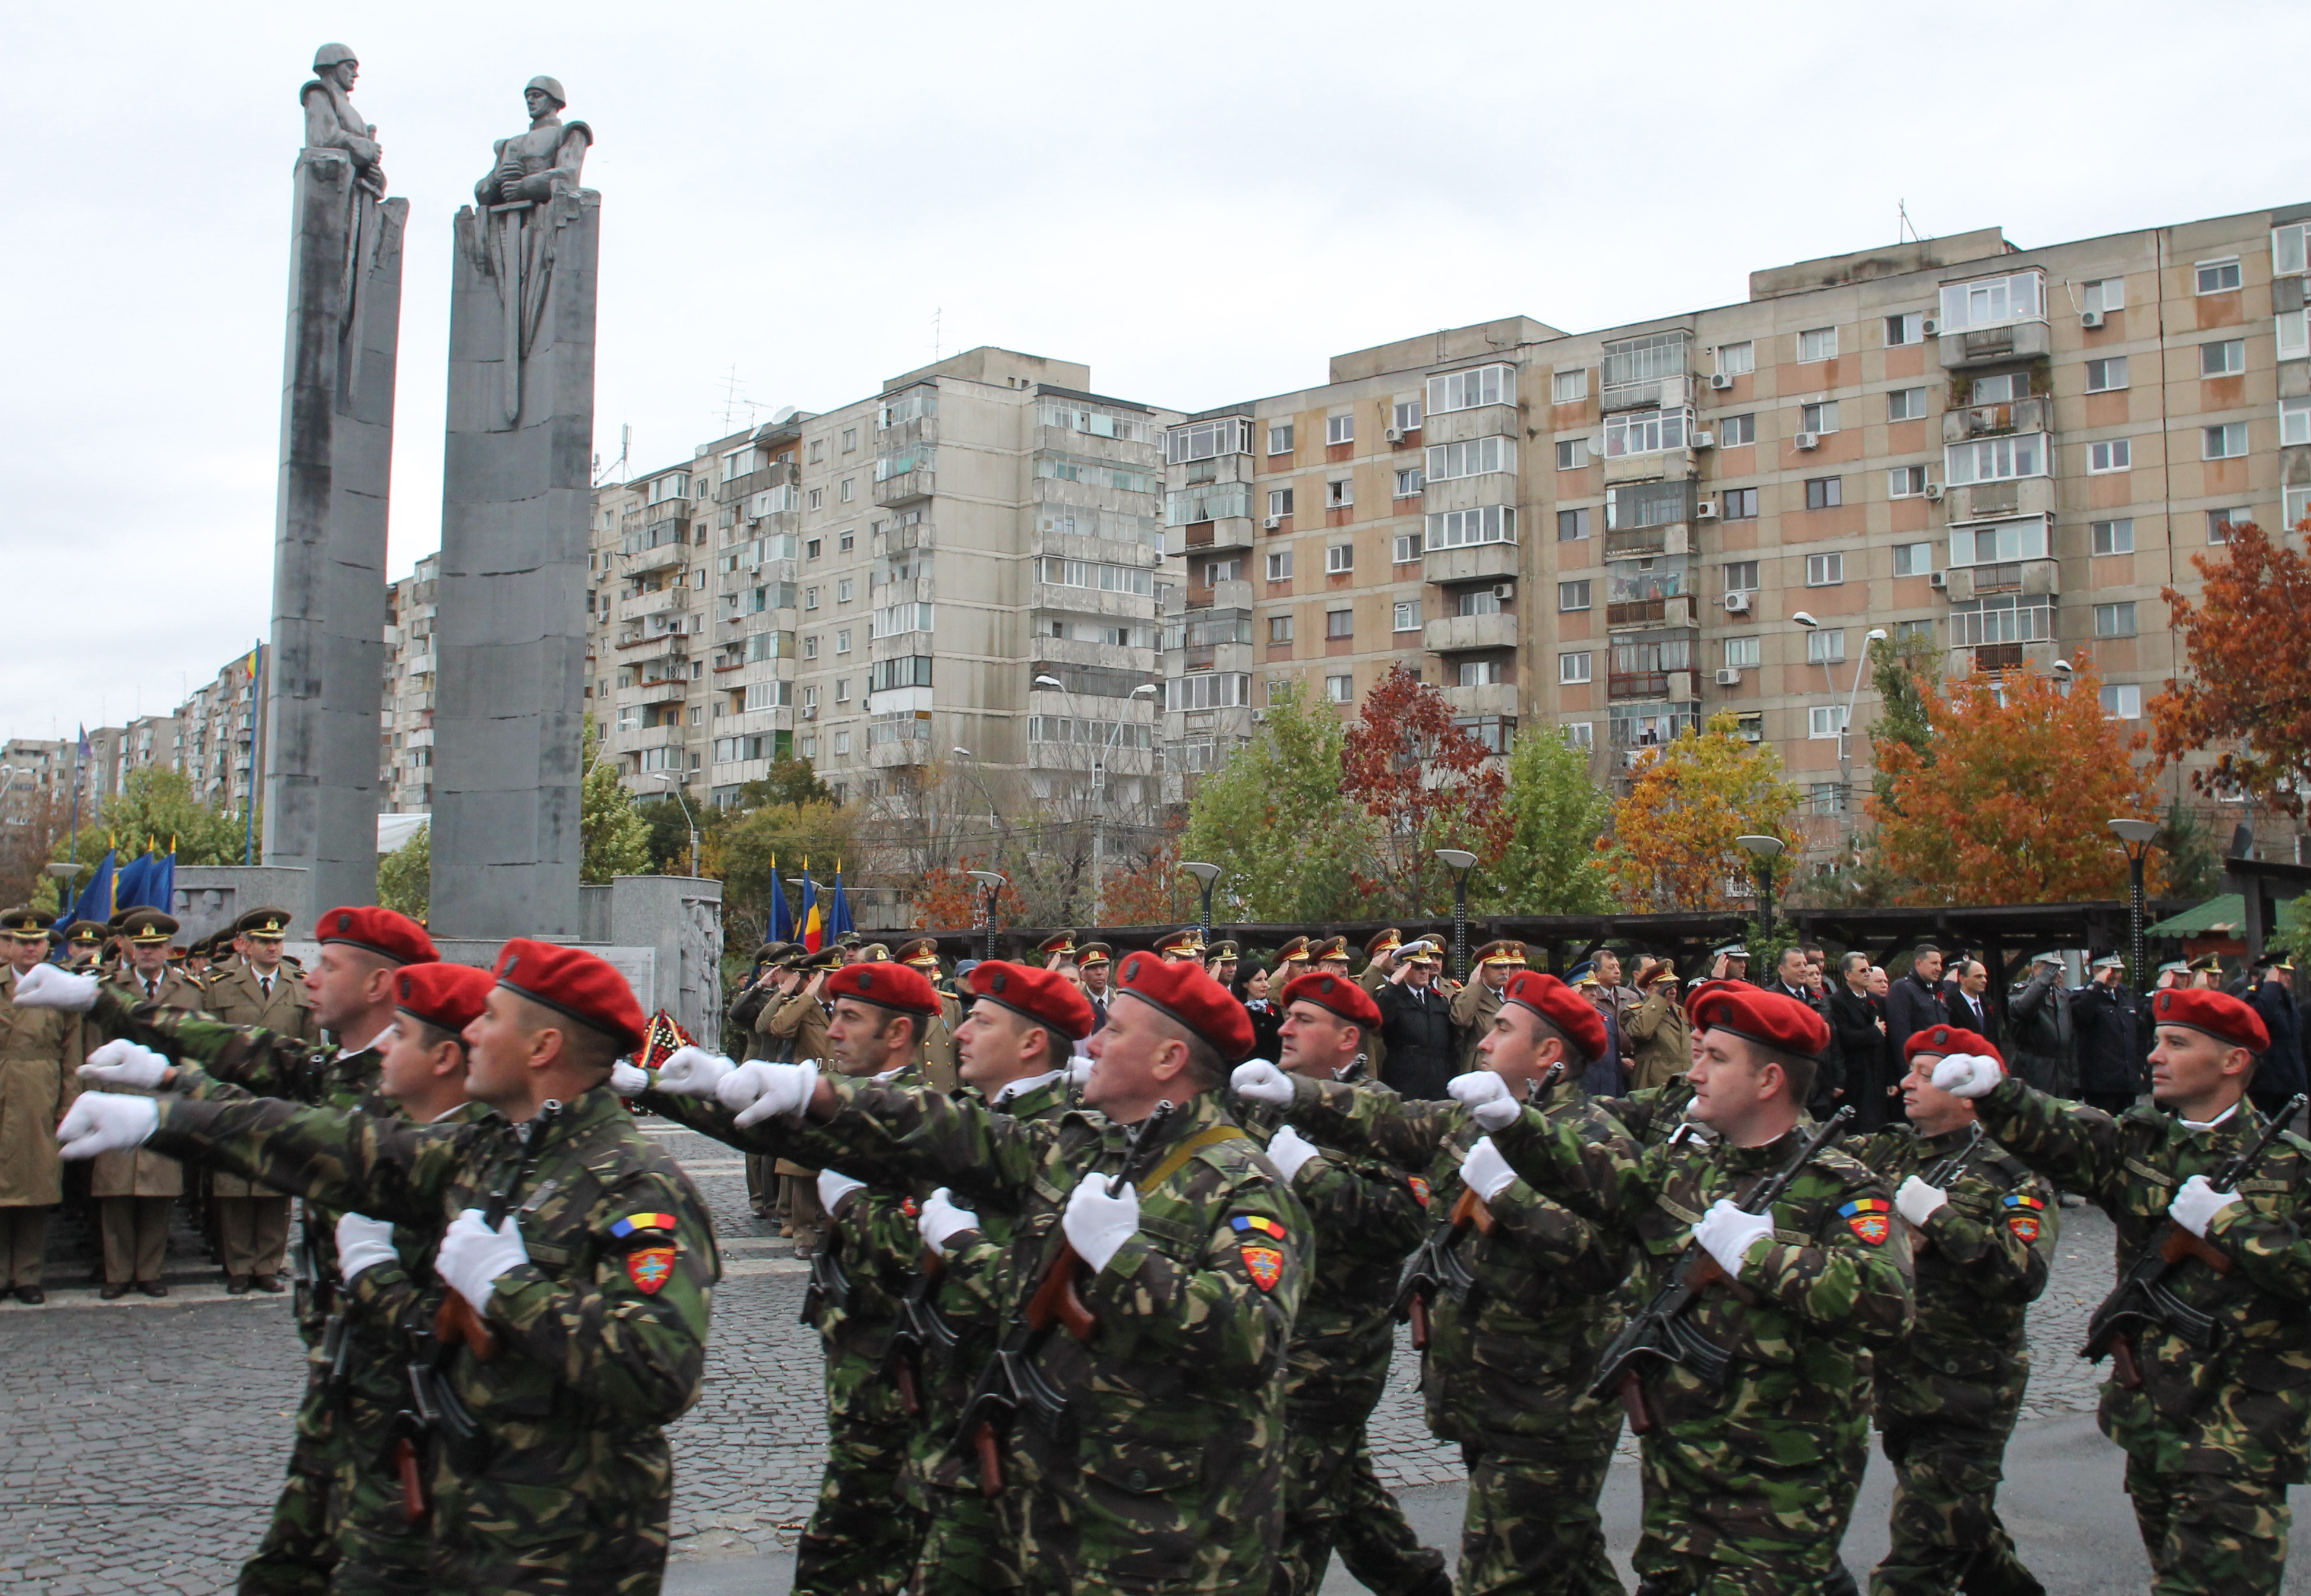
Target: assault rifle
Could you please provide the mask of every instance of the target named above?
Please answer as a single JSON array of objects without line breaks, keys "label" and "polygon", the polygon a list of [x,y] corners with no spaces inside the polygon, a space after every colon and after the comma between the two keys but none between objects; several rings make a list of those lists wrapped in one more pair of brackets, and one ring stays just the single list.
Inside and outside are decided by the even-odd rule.
[{"label": "assault rifle", "polygon": [[[483,1315],[453,1288],[447,1289],[436,1313],[433,1334],[438,1344],[435,1368],[446,1360],[447,1349],[464,1344],[480,1362],[493,1361],[501,1349],[498,1338]],[[536,1159],[536,1145],[545,1128],[560,1116],[562,1106],[557,1099],[547,1099],[536,1118],[519,1128],[523,1149],[510,1167],[506,1176],[491,1191],[484,1210],[484,1221],[493,1232],[502,1225],[512,1202],[513,1194],[527,1177]]]},{"label": "assault rifle", "polygon": [[901,1301],[899,1318],[877,1375],[893,1381],[908,1416],[920,1418],[925,1410],[923,1356],[935,1346],[943,1358],[952,1355],[961,1339],[931,1299],[944,1278],[946,1263],[942,1253],[927,1245],[910,1288]]},{"label": "assault rifle", "polygon": [[[2219,1329],[2215,1318],[2183,1301],[2164,1281],[2168,1273],[2185,1260],[2196,1256],[2220,1276],[2229,1276],[2236,1268],[2235,1260],[2167,1217],[2145,1246],[2133,1267],[2095,1311],[2080,1356],[2094,1363],[2110,1356],[2114,1377],[2124,1389],[2138,1390],[2144,1381],[2135,1353],[2134,1338],[2140,1326],[2155,1323],[2176,1334],[2202,1357],[2215,1349]],[[2269,1120],[2261,1134],[2206,1178],[2216,1190],[2233,1190],[2252,1173],[2307,1099],[2299,1093]]]},{"label": "assault rifle", "polygon": [[[1024,1409],[1046,1435],[1061,1443],[1074,1436],[1068,1398],[1051,1384],[1034,1360],[1054,1332],[1062,1328],[1081,1341],[1088,1341],[1097,1330],[1097,1320],[1079,1296],[1078,1282],[1085,1262],[1066,1237],[1060,1224],[1059,1246],[1042,1273],[1039,1285],[1005,1335],[964,1406],[954,1444],[976,1454],[982,1496],[992,1498],[1004,1491],[999,1445],[1016,1415]],[[1157,1135],[1175,1108],[1165,1099],[1143,1122],[1129,1130],[1123,1164],[1106,1187],[1111,1197],[1138,1177],[1157,1149]]]},{"label": "assault rifle", "polygon": [[[1653,1301],[1627,1324],[1605,1351],[1589,1392],[1595,1399],[1617,1391],[1625,1405],[1634,1435],[1647,1435],[1656,1425],[1643,1391],[1641,1360],[1653,1358],[1687,1367],[1713,1387],[1722,1387],[1731,1370],[1731,1354],[1707,1339],[1685,1321],[1686,1309],[1712,1285],[1729,1277],[1714,1258],[1696,1242],[1692,1243]],[[1787,1163],[1758,1182],[1737,1206],[1750,1215],[1764,1214],[1816,1157],[1840,1138],[1855,1111],[1851,1106],[1839,1109],[1802,1144]]]}]

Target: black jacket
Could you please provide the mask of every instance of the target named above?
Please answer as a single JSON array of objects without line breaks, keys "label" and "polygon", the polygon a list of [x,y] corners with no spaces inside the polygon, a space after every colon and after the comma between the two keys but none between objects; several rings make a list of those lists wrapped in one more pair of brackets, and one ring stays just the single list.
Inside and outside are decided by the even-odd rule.
[{"label": "black jacket", "polygon": [[1776,977],[1769,977],[1762,985],[1763,990],[1799,1002],[1820,1015],[1829,1031],[1829,1040],[1822,1054],[1814,1087],[1808,1106],[1818,1117],[1833,1112],[1846,1100],[1842,1095],[1846,1083],[1846,1071],[1837,1030],[1825,1002],[1818,999],[1810,989],[1790,989]]},{"label": "black jacket", "polygon": [[1280,1030],[1284,1017],[1269,1000],[1250,1000],[1243,1004],[1251,1020],[1255,1039],[1251,1057],[1277,1062],[1280,1050]]},{"label": "black jacket", "polygon": [[1888,1092],[1897,1093],[1903,1071],[1893,1066],[1899,1057],[1890,1050],[1888,1037],[1877,1028],[1885,1016],[1884,1001],[1866,993],[1856,993],[1840,979],[1830,991],[1828,1018],[1845,1074],[1845,1100],[1856,1108],[1855,1130],[1868,1132],[1904,1119],[1903,1112],[1892,1104]]},{"label": "black jacket", "polygon": [[2140,1027],[2140,999],[2127,987],[2094,983],[2072,991],[2071,1007],[2075,1035],[2080,1092],[2112,1095],[2137,1095],[2147,1086],[2147,1049]]},{"label": "black jacket", "polygon": [[1900,1056],[1904,1045],[1916,1032],[1949,1021],[1938,987],[1923,983],[1914,971],[1891,983],[1887,999],[1888,1040],[1896,1056]]},{"label": "black jacket", "polygon": [[2280,983],[2266,982],[2237,994],[2256,1010],[2270,1036],[2271,1045],[2262,1055],[2251,1081],[2250,1097],[2257,1107],[2266,1113],[2275,1112],[2292,1096],[2306,1089],[2306,1073],[2299,1013],[2292,993]]},{"label": "black jacket", "polygon": [[2010,1063],[2032,1087],[2067,1098],[2077,1091],[2074,1063],[2075,1029],[2070,990],[2061,983],[2059,971],[2048,967],[2010,988],[2007,1011],[2010,1025]]},{"label": "black jacket", "polygon": [[1979,1034],[2003,1053],[2004,1044],[2002,1021],[1987,989],[1978,998],[1981,1012],[1977,1015],[1963,993],[1953,988],[1945,1004],[1947,1022],[1950,1025]]},{"label": "black jacket", "polygon": [[1381,1080],[1408,1101],[1434,1101],[1446,1098],[1446,1085],[1455,1073],[1449,1000],[1431,987],[1415,988],[1407,984],[1385,983],[1373,994],[1382,1016],[1381,1034],[1385,1048]]}]

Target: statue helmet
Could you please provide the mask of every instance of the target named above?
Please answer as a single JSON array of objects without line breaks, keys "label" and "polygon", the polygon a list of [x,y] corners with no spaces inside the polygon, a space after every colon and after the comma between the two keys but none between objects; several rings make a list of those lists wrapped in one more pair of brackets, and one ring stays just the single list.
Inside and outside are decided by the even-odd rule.
[{"label": "statue helmet", "polygon": [[559,80],[550,75],[541,74],[531,79],[525,88],[525,93],[530,90],[541,90],[554,100],[558,108],[568,104],[566,95]]},{"label": "statue helmet", "polygon": [[325,43],[317,49],[312,69],[317,73],[324,73],[337,65],[352,62],[357,63],[356,53],[349,47],[341,43]]}]

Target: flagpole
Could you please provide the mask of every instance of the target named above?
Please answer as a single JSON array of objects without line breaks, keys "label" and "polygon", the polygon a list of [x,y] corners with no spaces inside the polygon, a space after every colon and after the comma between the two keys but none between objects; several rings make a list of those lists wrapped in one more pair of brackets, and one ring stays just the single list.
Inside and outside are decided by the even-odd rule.
[{"label": "flagpole", "polygon": [[262,668],[262,640],[254,643],[251,658],[250,698],[252,725],[252,763],[245,804],[244,867],[254,863],[254,817],[261,766],[261,742],[263,727],[263,706],[259,688]]},{"label": "flagpole", "polygon": [[68,863],[76,866],[77,826],[79,819],[81,768],[81,751],[87,742],[84,724],[79,727],[74,750],[73,770],[73,789],[70,845],[68,848]]}]

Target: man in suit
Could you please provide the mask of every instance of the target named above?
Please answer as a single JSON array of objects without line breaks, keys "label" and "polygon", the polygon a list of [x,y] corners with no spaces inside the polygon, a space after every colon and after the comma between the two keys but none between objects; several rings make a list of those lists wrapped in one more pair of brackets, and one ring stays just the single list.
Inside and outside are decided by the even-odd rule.
[{"label": "man in suit", "polygon": [[1884,1002],[1871,992],[1871,967],[1868,955],[1859,951],[1844,954],[1836,983],[1828,995],[1827,1017],[1845,1071],[1845,1101],[1856,1108],[1855,1130],[1866,1133],[1902,1121],[1900,1077],[1894,1070],[1887,1044],[1888,1024]]},{"label": "man in suit", "polygon": [[[302,1043],[320,1039],[310,992],[283,964],[283,941],[292,914],[278,907],[258,907],[240,917],[232,928],[231,950],[236,958],[222,964],[205,985],[203,1007],[230,1024],[257,1027]],[[240,1296],[252,1289],[276,1294],[284,1288],[280,1278],[287,1252],[291,1198],[245,1177],[219,1169],[210,1175],[211,1210],[228,1293]]]},{"label": "man in suit", "polygon": [[[141,1147],[102,1154],[93,1163],[91,1189],[99,1204],[104,1272],[100,1297],[115,1301],[133,1288],[153,1298],[169,1295],[161,1278],[171,1209],[184,1192],[183,1166]],[[136,908],[120,917],[119,934],[128,949],[127,965],[111,982],[124,1003],[197,1012],[206,1006],[200,984],[170,967],[168,955],[179,923],[157,909]]]},{"label": "man in suit", "polygon": [[1815,970],[1801,945],[1793,944],[1783,950],[1774,969],[1763,984],[1765,989],[1786,996],[1817,1012],[1829,1028],[1830,1041],[1822,1052],[1809,1107],[1818,1115],[1825,1116],[1847,1102],[1846,1072],[1836,1027],[1830,1013],[1827,995],[1815,987]]},{"label": "man in suit", "polygon": [[1939,1025],[1952,1023],[1940,992],[1943,961],[1941,950],[1932,944],[1922,944],[1914,950],[1911,970],[1890,984],[1886,999],[1888,1040],[1892,1055],[1899,1056],[1910,1036]]},{"label": "man in suit", "polygon": [[1954,973],[1954,988],[1946,1003],[1949,1024],[1986,1037],[1995,1047],[2003,1047],[2002,1019],[1986,995],[1989,977],[1986,964],[1977,958],[1963,960]]}]

